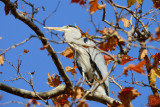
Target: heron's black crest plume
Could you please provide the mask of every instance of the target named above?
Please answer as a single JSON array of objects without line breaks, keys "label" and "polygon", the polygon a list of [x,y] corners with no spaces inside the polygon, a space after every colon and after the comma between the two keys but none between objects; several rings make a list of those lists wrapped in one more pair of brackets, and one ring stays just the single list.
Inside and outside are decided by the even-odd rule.
[{"label": "heron's black crest plume", "polygon": [[72,25],[68,25],[69,27],[73,27],[76,28],[76,27]]}]

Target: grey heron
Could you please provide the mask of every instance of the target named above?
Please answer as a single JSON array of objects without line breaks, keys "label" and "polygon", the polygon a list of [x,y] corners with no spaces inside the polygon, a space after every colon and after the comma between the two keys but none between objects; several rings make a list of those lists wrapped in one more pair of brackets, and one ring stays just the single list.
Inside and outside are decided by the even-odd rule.
[{"label": "grey heron", "polygon": [[[84,77],[88,78],[86,79],[91,88],[91,89],[98,85],[98,81],[102,80],[107,74],[108,73],[104,58],[101,52],[93,47],[94,46],[96,46],[94,42],[90,40],[86,37],[81,37],[81,33],[79,29],[74,26],[70,25],[66,26],[60,27],[44,27],[44,28],[52,30],[60,31],[64,32],[64,36],[63,34],[65,40],[71,48],[72,49],[74,54],[74,58],[76,62],[76,64],[79,70],[83,77]],[[109,95],[109,88],[108,90],[109,85],[108,78],[104,81],[104,83],[99,86],[96,90],[104,95]],[[83,46],[88,45],[93,46],[87,48]]]}]

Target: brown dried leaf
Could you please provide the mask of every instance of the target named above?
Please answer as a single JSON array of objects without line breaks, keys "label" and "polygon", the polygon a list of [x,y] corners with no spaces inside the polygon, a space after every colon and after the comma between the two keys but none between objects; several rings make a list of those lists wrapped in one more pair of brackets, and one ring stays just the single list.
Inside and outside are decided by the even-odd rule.
[{"label": "brown dried leaf", "polygon": [[127,87],[123,89],[119,92],[118,99],[119,97],[120,101],[124,104],[124,107],[130,107],[131,100],[132,100],[139,96],[140,95],[141,95],[135,88],[133,91],[133,87]]},{"label": "brown dried leaf", "polygon": [[50,87],[57,87],[60,83],[61,85],[62,81],[60,81],[60,76],[59,76],[56,74],[54,79],[53,76],[54,75],[53,73],[51,77],[48,72],[48,80],[47,85],[48,83]]},{"label": "brown dried leaf", "polygon": [[28,53],[29,51],[25,49],[24,48],[24,53]]},{"label": "brown dried leaf", "polygon": [[122,22],[123,20],[124,26],[125,27],[131,28],[130,27],[130,20],[125,19],[127,18],[122,17],[121,20]]},{"label": "brown dried leaf", "polygon": [[4,59],[2,55],[0,55],[0,65],[2,66],[4,63]]},{"label": "brown dried leaf", "polygon": [[98,2],[100,0],[90,0],[89,5],[90,3],[90,11],[89,9],[90,13],[91,14],[92,14],[98,10],[104,9],[106,5],[107,4],[99,5]]},{"label": "brown dried leaf", "polygon": [[155,8],[156,8],[160,10],[160,1],[158,0],[152,0],[153,3]]},{"label": "brown dried leaf", "polygon": [[69,47],[67,47],[66,50],[63,51],[60,55],[66,56],[68,58],[73,59],[73,52],[71,48]]},{"label": "brown dried leaf", "polygon": [[68,72],[72,74],[70,75],[75,75],[77,73],[75,69],[77,68],[72,68],[68,66],[66,68],[67,73]]},{"label": "brown dried leaf", "polygon": [[52,98],[52,101],[56,107],[69,107],[69,103],[68,98],[69,96],[67,94],[63,94],[61,95],[60,95],[56,97]]},{"label": "brown dried leaf", "polygon": [[87,0],[72,0],[71,3],[79,3],[81,5],[85,5]]},{"label": "brown dried leaf", "polygon": [[36,99],[32,99],[28,101],[26,107],[28,107],[32,104],[31,103],[34,105],[43,105],[41,103],[36,101]]},{"label": "brown dried leaf", "polygon": [[75,86],[71,92],[71,95],[70,93],[72,100],[79,99],[84,95],[84,89],[81,87],[79,87]]},{"label": "brown dried leaf", "polygon": [[148,98],[148,105],[151,107],[158,107],[159,104],[160,106],[160,98],[154,95],[150,95]]}]

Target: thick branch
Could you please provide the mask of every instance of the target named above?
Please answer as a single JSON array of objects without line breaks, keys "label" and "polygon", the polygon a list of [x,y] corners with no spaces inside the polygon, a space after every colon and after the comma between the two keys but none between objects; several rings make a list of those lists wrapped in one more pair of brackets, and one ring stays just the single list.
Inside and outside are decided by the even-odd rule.
[{"label": "thick branch", "polygon": [[[9,93],[16,95],[20,97],[31,99],[33,98],[39,100],[39,97],[36,96],[34,92],[22,89],[20,89],[9,86],[2,83],[0,83],[0,90],[2,90]],[[47,99],[58,96],[59,95],[64,94],[66,91],[66,85],[59,85],[59,86],[49,91],[43,92],[36,92],[37,95],[44,99]],[[107,103],[111,105],[112,105],[117,102],[117,103],[121,103],[107,96],[105,96],[98,92],[94,92],[93,94],[88,94],[86,97],[87,100],[90,100],[99,102],[104,104],[107,105]],[[88,91],[85,92],[88,93]]]},{"label": "thick branch", "polygon": [[71,82],[64,70],[64,69],[56,54],[56,53],[49,43],[44,35],[38,27],[31,21],[22,14],[18,13],[16,10],[16,5],[15,7],[14,3],[10,2],[10,0],[0,0],[1,1],[6,5],[4,6],[6,6],[11,9],[11,13],[12,13],[14,17],[20,20],[30,27],[37,35],[41,41],[43,45],[48,45],[47,50],[51,56],[51,57],[55,64],[59,72],[59,73],[62,77],[64,81],[68,88],[71,88],[72,87]]}]

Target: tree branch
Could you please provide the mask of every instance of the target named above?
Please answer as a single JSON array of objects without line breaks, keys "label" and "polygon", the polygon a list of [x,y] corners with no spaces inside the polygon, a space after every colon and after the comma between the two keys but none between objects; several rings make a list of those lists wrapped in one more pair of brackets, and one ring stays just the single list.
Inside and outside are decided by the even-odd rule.
[{"label": "tree branch", "polygon": [[[44,92],[37,92],[37,94],[36,96],[34,92],[22,89],[15,88],[4,84],[2,83],[0,83],[0,90],[2,90],[9,93],[16,95],[20,97],[31,99],[33,99],[33,98],[37,100],[40,100],[38,96],[37,98],[37,95],[44,99],[44,100],[49,99],[53,97],[55,97],[59,95],[64,94],[66,91],[66,85],[60,85],[57,87],[51,90]],[[102,94],[98,92],[94,92],[93,94],[88,94],[86,97],[87,100],[90,100],[99,102],[104,104],[107,105],[107,103],[111,105],[114,105],[116,103],[122,103],[120,102],[115,100],[110,97],[103,95]],[[88,91],[84,91],[87,93],[88,93]]]},{"label": "tree branch", "polygon": [[16,5],[9,0],[0,0],[1,1],[6,5],[4,6],[6,6],[11,9],[11,15],[12,13],[14,17],[20,20],[30,27],[37,35],[41,41],[43,45],[48,45],[48,47],[46,48],[50,55],[58,70],[60,75],[62,76],[62,78],[69,89],[70,88],[72,87],[71,82],[69,78],[65,72],[63,67],[56,54],[56,53],[49,43],[44,35],[38,27],[31,21],[22,14],[18,13],[16,10]]}]

